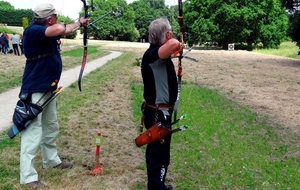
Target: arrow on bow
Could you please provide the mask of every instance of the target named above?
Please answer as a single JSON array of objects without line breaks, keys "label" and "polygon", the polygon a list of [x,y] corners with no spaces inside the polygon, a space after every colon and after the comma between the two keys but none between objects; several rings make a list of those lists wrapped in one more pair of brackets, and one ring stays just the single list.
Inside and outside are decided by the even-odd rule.
[{"label": "arrow on bow", "polygon": [[[182,49],[179,53],[178,60],[178,70],[177,74],[178,80],[178,92],[177,99],[175,103],[174,110],[174,122],[176,119],[177,115],[177,111],[180,98],[181,83],[182,75],[182,68],[181,61],[183,57],[182,54],[183,54],[183,50]],[[182,46],[184,43],[184,35],[183,18],[182,1],[183,0],[178,0],[178,9],[179,13],[178,18],[178,22],[180,27],[181,35],[181,40]]]}]

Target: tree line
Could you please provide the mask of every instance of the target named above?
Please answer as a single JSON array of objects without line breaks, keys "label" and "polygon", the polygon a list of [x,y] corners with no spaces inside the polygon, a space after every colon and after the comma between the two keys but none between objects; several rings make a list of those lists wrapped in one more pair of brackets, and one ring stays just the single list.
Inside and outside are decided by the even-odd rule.
[{"label": "tree line", "polygon": [[[183,19],[185,35],[185,40],[190,46],[195,45],[211,44],[226,48],[229,43],[233,43],[250,50],[257,47],[268,48],[277,48],[282,41],[289,39],[295,42],[299,47],[300,41],[300,33],[299,29],[300,15],[298,0],[205,0],[187,0],[183,2]],[[88,35],[94,39],[109,40],[132,41],[148,41],[148,27],[151,21],[160,17],[165,17],[169,19],[172,26],[173,32],[175,37],[180,38],[181,35],[177,19],[178,13],[178,5],[171,6],[167,6],[164,0],[136,0],[129,4],[124,0],[93,0],[94,11],[90,10],[90,16],[91,22],[111,11],[119,11],[122,15],[110,14],[94,23],[98,29],[90,27]],[[8,2],[0,1],[0,22],[18,26],[22,24],[22,17],[26,17],[32,21],[32,10],[20,10],[16,9]],[[69,17],[59,16],[59,22],[69,23],[74,22]],[[83,15],[83,9],[77,16]],[[68,38],[73,38],[76,36],[72,35]]]},{"label": "tree line", "polygon": [[24,18],[29,19],[27,20],[32,20],[33,16],[33,10],[29,9],[16,9],[8,2],[4,1],[0,1],[0,23],[2,24],[6,24],[12,26],[23,26],[23,22]]}]

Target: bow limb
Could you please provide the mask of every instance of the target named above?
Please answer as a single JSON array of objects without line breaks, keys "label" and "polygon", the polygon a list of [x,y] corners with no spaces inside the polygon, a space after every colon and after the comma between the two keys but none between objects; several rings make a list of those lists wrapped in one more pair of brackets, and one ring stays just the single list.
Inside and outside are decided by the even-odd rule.
[{"label": "bow limb", "polygon": [[[178,63],[178,70],[177,74],[178,84],[178,92],[177,99],[175,103],[174,110],[174,121],[176,120],[178,107],[179,102],[180,98],[181,83],[182,73],[182,67],[181,63],[183,56],[182,57],[183,52],[183,48],[180,52],[179,50]],[[183,18],[183,13],[182,4],[182,0],[178,0],[178,9],[179,13],[178,18],[178,22],[180,27],[181,35],[181,42],[183,46],[184,44],[184,35]]]},{"label": "bow limb", "polygon": [[[81,92],[81,81],[85,67],[87,59],[87,52],[88,48],[87,44],[88,46],[87,37],[88,29],[87,25],[84,25],[83,34],[83,41],[84,49],[82,62],[79,76],[78,81],[78,87]],[[84,18],[87,18],[89,16],[88,13],[88,6],[86,2],[86,0],[80,0],[83,2],[84,12]]]},{"label": "bow limb", "polygon": [[[184,32],[183,21],[182,4],[182,0],[178,0],[178,8],[179,12],[178,21],[180,27],[181,35],[181,42],[183,46],[184,44]],[[178,76],[181,80],[182,74],[182,70],[181,61],[183,57],[183,50],[182,48],[180,52],[179,50],[178,69],[177,77]]]}]

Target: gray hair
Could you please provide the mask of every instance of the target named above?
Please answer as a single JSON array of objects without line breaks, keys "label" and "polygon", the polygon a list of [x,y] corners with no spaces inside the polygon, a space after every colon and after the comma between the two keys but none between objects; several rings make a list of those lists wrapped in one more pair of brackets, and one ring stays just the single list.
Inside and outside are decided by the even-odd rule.
[{"label": "gray hair", "polygon": [[150,44],[158,45],[162,45],[165,41],[166,40],[166,36],[165,33],[172,30],[171,26],[168,20],[169,19],[164,18],[160,18],[151,22],[151,23],[149,26],[148,33],[149,31],[149,36],[148,36]]},{"label": "gray hair", "polygon": [[44,25],[46,24],[47,18],[33,18],[33,21],[35,24]]},{"label": "gray hair", "polygon": [[51,16],[46,17],[48,18],[38,18],[34,17],[33,20],[34,23],[40,25],[45,25],[47,21],[47,19],[51,17]]}]

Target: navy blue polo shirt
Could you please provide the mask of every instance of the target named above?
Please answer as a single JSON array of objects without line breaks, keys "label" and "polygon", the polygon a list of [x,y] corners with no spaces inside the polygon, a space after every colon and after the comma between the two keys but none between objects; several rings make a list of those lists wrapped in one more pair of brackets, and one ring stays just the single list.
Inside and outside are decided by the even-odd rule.
[{"label": "navy blue polo shirt", "polygon": [[[45,37],[45,31],[48,26],[39,25],[35,24],[31,24],[30,26],[26,28],[23,34],[23,41],[24,53],[27,59],[22,80],[22,84],[21,91],[26,93],[43,92],[53,91],[57,88],[57,84],[60,78],[62,70],[62,62],[58,47],[58,41],[60,38],[60,36],[56,37]],[[52,82],[56,82],[55,86]]]},{"label": "navy blue polo shirt", "polygon": [[159,58],[158,53],[159,46],[154,45],[150,45],[149,49],[144,53],[142,60],[141,69],[144,86],[144,98],[147,103],[152,105],[165,104],[172,105],[176,102],[178,90],[177,82],[177,78],[173,63],[170,57],[163,60]]}]

